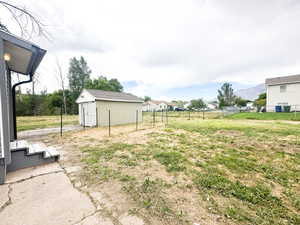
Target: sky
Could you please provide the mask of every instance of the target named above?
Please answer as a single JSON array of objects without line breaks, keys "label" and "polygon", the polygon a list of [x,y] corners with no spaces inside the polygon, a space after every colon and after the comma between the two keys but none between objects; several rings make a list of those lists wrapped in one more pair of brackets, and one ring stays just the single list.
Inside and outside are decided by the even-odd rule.
[{"label": "sky", "polygon": [[[300,73],[300,28],[300,0],[184,0],[87,0],[83,1],[39,0],[11,0],[10,2],[27,8],[37,16],[46,26],[47,31],[51,36],[50,40],[40,37],[33,37],[32,41],[48,51],[39,69],[39,90],[45,89],[49,92],[57,90],[59,86],[56,76],[56,59],[62,66],[64,74],[68,74],[68,66],[70,58],[83,56],[87,61],[92,71],[92,78],[102,75],[119,79],[127,91],[139,96],[150,96],[154,99],[165,100],[181,99],[186,100],[198,98],[212,99],[216,97],[217,90],[223,82],[231,82],[235,89],[247,88],[264,82],[264,78],[296,74]],[[0,14],[0,19],[15,33],[19,33],[11,17],[2,10]]]}]

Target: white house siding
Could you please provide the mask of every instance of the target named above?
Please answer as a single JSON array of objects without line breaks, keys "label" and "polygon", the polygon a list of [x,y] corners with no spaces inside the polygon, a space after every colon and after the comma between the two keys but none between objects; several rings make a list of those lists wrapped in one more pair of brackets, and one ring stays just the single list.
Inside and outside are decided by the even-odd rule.
[{"label": "white house siding", "polygon": [[149,103],[144,103],[142,107],[142,111],[155,111],[166,110],[168,107],[169,106],[165,103],[159,103],[147,102]]},{"label": "white house siding", "polygon": [[117,125],[135,123],[136,121],[136,112],[138,109],[138,122],[142,122],[142,103],[126,102],[101,101],[96,101],[96,103],[98,114],[98,120],[99,126],[108,126],[109,122],[109,109],[110,111],[111,125]]},{"label": "white house siding", "polygon": [[[295,110],[300,111],[300,83],[292,83],[294,84],[289,84],[271,85],[267,86],[267,111],[270,112],[274,112],[275,110],[275,106],[278,105],[289,105],[291,106],[291,110],[294,111]],[[280,86],[283,86],[281,85],[286,85],[286,91],[284,92],[280,92]]]},{"label": "white house siding", "polygon": [[10,137],[9,128],[9,122],[8,101],[8,95],[7,82],[6,65],[3,59],[3,53],[4,55],[3,46],[3,41],[0,37],[0,143],[0,158],[6,157],[5,158],[5,163],[8,164],[11,162],[11,158],[9,148]]},{"label": "white house siding", "polygon": [[144,104],[142,107],[142,111],[148,112],[151,111],[158,111],[159,109],[159,105],[151,103],[146,103],[148,104]]}]

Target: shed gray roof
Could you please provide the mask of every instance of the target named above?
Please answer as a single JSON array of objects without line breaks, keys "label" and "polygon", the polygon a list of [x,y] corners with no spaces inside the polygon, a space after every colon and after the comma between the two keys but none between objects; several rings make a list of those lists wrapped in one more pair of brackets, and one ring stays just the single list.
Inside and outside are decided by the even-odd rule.
[{"label": "shed gray roof", "polygon": [[281,84],[296,83],[300,83],[300,75],[290,75],[292,76],[287,76],[271,78],[266,79],[265,83],[267,84],[265,85],[277,85]]},{"label": "shed gray roof", "polygon": [[142,103],[143,101],[143,100],[134,95],[133,95],[129,93],[119,92],[107,91],[91,89],[84,89],[87,91],[97,99],[95,100],[113,101],[131,102],[135,102]]}]

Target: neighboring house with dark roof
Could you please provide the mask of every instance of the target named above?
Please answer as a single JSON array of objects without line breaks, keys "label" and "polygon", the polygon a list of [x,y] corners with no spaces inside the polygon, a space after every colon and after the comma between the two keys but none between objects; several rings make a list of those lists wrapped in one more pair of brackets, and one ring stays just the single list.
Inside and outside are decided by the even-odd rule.
[{"label": "neighboring house with dark roof", "polygon": [[113,125],[135,123],[137,118],[140,123],[142,120],[142,106],[143,100],[131,94],[122,92],[118,92],[106,91],[90,89],[83,89],[83,90],[75,102],[79,104],[79,121],[82,126],[109,126],[109,117],[110,119],[110,124]]},{"label": "neighboring house with dark roof", "polygon": [[291,106],[291,111],[300,111],[300,75],[293,75],[291,76],[287,76],[271,78],[266,79],[265,85],[266,83],[267,102],[267,106],[266,110],[269,112],[274,112],[275,110],[275,106]]}]

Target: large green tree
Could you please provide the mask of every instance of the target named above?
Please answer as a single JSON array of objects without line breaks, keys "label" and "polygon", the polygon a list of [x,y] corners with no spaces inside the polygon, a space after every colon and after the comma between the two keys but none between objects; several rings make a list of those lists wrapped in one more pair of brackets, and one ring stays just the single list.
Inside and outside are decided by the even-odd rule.
[{"label": "large green tree", "polygon": [[222,108],[226,106],[231,106],[235,105],[236,97],[234,94],[234,91],[232,87],[232,84],[228,83],[224,83],[221,87],[220,91],[219,89],[218,92],[218,96],[217,96],[219,104],[219,107]]},{"label": "large green tree", "polygon": [[206,107],[206,105],[204,101],[202,100],[204,99],[199,98],[201,99],[197,99],[191,100],[191,104],[190,104],[189,108],[194,109],[202,109]]},{"label": "large green tree", "polygon": [[261,93],[263,94],[260,94],[256,100],[254,102],[254,106],[256,106],[258,111],[260,111],[262,107],[265,107],[266,105],[266,97],[267,99],[266,93]]},{"label": "large green tree", "polygon": [[235,102],[235,104],[239,107],[243,107],[247,106],[247,103],[251,101],[244,99],[240,97],[236,97]]},{"label": "large green tree", "polygon": [[78,60],[76,57],[71,58],[70,61],[68,76],[69,84],[70,89],[75,99],[77,98],[82,90],[90,79],[91,70],[89,68],[85,59],[81,56]]},{"label": "large green tree", "polygon": [[146,102],[151,101],[151,97],[149,96],[144,96],[144,101]]},{"label": "large green tree", "polygon": [[86,82],[84,87],[88,89],[95,89],[109,91],[121,92],[123,91],[123,87],[120,82],[116,79],[110,79],[108,80],[105,76],[101,76],[95,79],[90,79]]}]

